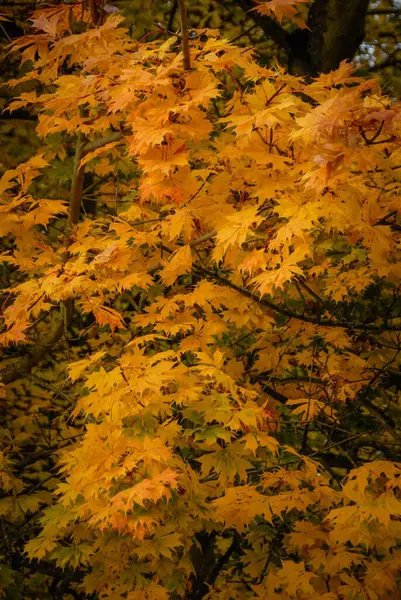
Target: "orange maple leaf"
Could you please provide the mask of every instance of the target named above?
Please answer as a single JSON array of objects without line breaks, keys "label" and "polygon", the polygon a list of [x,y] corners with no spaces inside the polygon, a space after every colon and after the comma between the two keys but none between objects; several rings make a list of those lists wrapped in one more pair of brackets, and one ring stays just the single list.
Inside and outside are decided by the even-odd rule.
[{"label": "orange maple leaf", "polygon": [[298,9],[295,5],[307,2],[310,0],[270,0],[267,2],[262,2],[258,1],[258,6],[257,6],[251,10],[256,10],[263,15],[273,15],[281,25],[281,23],[284,17],[287,17],[297,23],[297,25],[303,29],[309,29],[306,24],[298,15]]}]

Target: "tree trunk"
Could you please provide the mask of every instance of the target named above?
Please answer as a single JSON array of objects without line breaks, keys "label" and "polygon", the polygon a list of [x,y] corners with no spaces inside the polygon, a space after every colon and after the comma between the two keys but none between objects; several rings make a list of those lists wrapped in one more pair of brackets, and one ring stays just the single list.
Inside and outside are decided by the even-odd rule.
[{"label": "tree trunk", "polygon": [[[263,30],[266,36],[270,38],[285,51],[288,57],[288,69],[290,73],[300,76],[304,75],[315,76],[322,72],[326,73],[337,68],[343,60],[353,58],[365,35],[365,19],[370,0],[315,0],[310,9],[307,22],[309,29],[298,29],[290,35],[271,18],[253,11],[249,12],[255,21]],[[254,0],[238,0],[241,6],[246,13],[255,6]]]}]

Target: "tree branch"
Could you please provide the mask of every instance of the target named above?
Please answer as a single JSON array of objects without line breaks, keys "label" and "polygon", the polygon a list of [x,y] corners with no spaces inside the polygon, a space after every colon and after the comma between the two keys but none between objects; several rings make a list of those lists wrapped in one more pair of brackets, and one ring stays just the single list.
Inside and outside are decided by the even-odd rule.
[{"label": "tree branch", "polygon": [[63,336],[66,317],[69,321],[72,317],[72,304],[67,302],[64,304],[67,311],[64,315],[62,311],[55,309],[52,315],[52,323],[47,334],[41,338],[36,347],[29,347],[25,351],[25,355],[9,365],[1,369],[0,374],[0,378],[3,384],[9,384],[22,377],[26,374],[43,359],[46,354],[50,352]]},{"label": "tree branch", "polygon": [[235,531],[233,534],[232,542],[224,554],[220,556],[214,564],[213,542],[216,536],[216,532],[211,533],[202,545],[203,552],[198,557],[200,567],[197,573],[196,585],[186,594],[186,600],[200,600],[210,591],[210,587],[214,584],[220,572],[231,556],[234,551],[239,545],[242,537]]},{"label": "tree branch", "polygon": [[[51,325],[48,332],[44,336],[40,338],[36,345],[27,349],[25,355],[20,358],[0,371],[0,379],[3,384],[8,384],[24,376],[48,354],[61,339],[73,317],[74,306],[72,297],[59,305],[59,308],[52,311],[51,318]],[[80,165],[81,160],[85,149],[81,133],[77,140],[75,157],[73,178],[71,188],[68,218],[67,223],[67,234],[70,234],[79,219],[85,167]],[[63,254],[63,262],[67,261],[68,249]]]},{"label": "tree branch", "polygon": [[41,560],[39,561],[35,559],[31,560],[22,557],[18,554],[13,557],[13,567],[18,569],[22,567],[27,569],[35,573],[39,573],[45,575],[64,581],[67,580],[71,582],[81,582],[85,574],[81,571],[76,571],[68,567],[60,568],[47,561]]},{"label": "tree branch", "polygon": [[239,292],[239,293],[252,299],[260,305],[265,306],[282,315],[298,320],[326,327],[342,327],[348,330],[354,329],[358,330],[375,331],[380,332],[389,330],[392,331],[401,331],[401,327],[372,326],[361,323],[357,323],[337,321],[326,319],[316,319],[304,316],[272,302],[242,287],[235,284],[229,280],[215,272],[198,265],[193,265],[194,271],[203,272],[209,276],[221,285],[229,287]]},{"label": "tree branch", "polygon": [[70,195],[69,210],[67,224],[67,235],[69,235],[73,229],[74,225],[78,223],[81,206],[81,198],[83,187],[84,176],[85,170],[85,166],[80,164],[84,154],[84,142],[82,133],[78,133],[74,163],[74,169]]},{"label": "tree branch", "polygon": [[240,545],[241,537],[239,533],[236,530],[233,535],[232,543],[226,551],[218,560],[216,564],[213,568],[207,580],[207,582],[210,586],[214,584],[220,572],[224,566],[228,561],[236,548]]},{"label": "tree branch", "polygon": [[391,9],[383,8],[378,8],[376,9],[368,10],[366,15],[384,15],[401,14],[401,9],[397,9],[395,8]]},{"label": "tree branch", "polygon": [[113,132],[102,137],[98,138],[91,142],[85,144],[82,150],[82,157],[88,153],[98,149],[108,144],[113,142],[122,140],[126,132],[122,131]]},{"label": "tree branch", "polygon": [[174,0],[174,2],[169,16],[167,28],[168,30],[172,30],[174,21],[175,15],[177,11],[178,5],[178,0]]},{"label": "tree branch", "polygon": [[190,60],[189,45],[189,39],[188,24],[187,11],[186,7],[185,0],[178,0],[178,4],[180,13],[181,23],[182,47],[184,58],[184,70],[190,70],[191,66]]},{"label": "tree branch", "polygon": [[290,53],[289,37],[283,28],[275,21],[266,15],[262,15],[256,11],[251,9],[255,8],[256,4],[250,0],[239,0],[238,3],[241,6],[245,13],[249,13],[249,16],[254,20],[255,24],[262,29],[266,37],[270,39],[279,46]]}]

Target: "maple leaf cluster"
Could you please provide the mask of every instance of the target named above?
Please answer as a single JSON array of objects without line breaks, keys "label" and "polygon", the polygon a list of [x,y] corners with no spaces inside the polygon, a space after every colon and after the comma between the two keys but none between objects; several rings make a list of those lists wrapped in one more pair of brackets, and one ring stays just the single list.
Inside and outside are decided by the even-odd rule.
[{"label": "maple leaf cluster", "polygon": [[[400,403],[398,392],[379,388],[388,365],[396,368],[400,348],[399,331],[400,226],[396,223],[399,204],[401,119],[400,105],[383,95],[377,81],[355,78],[352,66],[343,62],[338,70],[308,81],[259,65],[251,49],[238,48],[215,31],[199,29],[189,43],[190,68],[185,70],[179,36],[153,42],[131,40],[119,14],[111,14],[100,24],[71,31],[72,20],[90,23],[89,11],[65,6],[40,10],[32,19],[37,32],[13,43],[30,67],[12,86],[35,82],[34,90],[16,95],[8,110],[26,107],[37,112],[37,133],[43,145],[33,157],[1,176],[1,234],[8,242],[1,258],[9,268],[9,284],[4,293],[0,342],[8,356],[3,377],[12,403],[24,390],[8,373],[35,367],[32,386],[43,369],[45,390],[31,386],[32,404],[28,412],[13,412],[12,436],[1,429],[0,478],[3,495],[0,514],[16,524],[26,512],[34,514],[40,530],[23,534],[27,559],[75,570],[81,577],[72,581],[74,593],[96,594],[103,599],[234,598],[287,599],[396,598],[400,566],[401,466],[392,453],[400,432],[387,418],[383,405]],[[61,401],[56,441],[29,461],[29,442],[38,422],[36,411],[48,411]],[[48,173],[71,160],[71,190],[40,197]],[[85,173],[91,174],[98,211],[92,219],[80,211]],[[33,487],[16,466],[21,459],[44,470],[41,481]],[[350,457],[350,443],[385,449],[364,460]],[[356,430],[350,415],[356,408],[375,420],[371,430]],[[288,2],[273,0],[258,7],[292,17]],[[330,461],[331,449],[347,462],[345,473]],[[47,473],[44,462],[55,456],[55,468]],[[377,290],[382,303],[371,304],[371,290]],[[27,354],[20,364],[15,348]]]}]

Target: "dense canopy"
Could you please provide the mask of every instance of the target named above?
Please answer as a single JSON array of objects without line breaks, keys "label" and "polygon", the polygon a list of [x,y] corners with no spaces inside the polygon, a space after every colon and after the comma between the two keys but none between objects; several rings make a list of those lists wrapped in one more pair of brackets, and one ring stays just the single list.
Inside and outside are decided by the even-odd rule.
[{"label": "dense canopy", "polygon": [[395,3],[338,0],[196,3],[89,2],[34,6],[29,31],[12,31],[11,14],[22,8],[9,4],[1,23],[5,37],[14,37],[4,61],[8,67],[1,135],[11,141],[1,149],[1,310],[0,547],[0,595],[7,599],[224,600],[394,600],[399,598],[401,554],[400,341],[401,328],[399,187],[401,183],[401,114],[396,76],[387,90],[386,79],[397,67],[399,8]]}]

